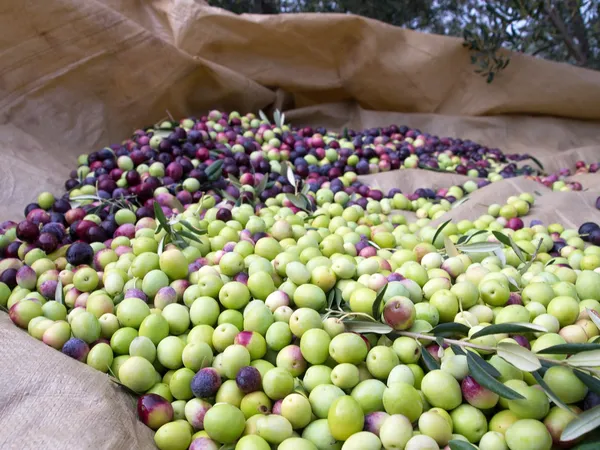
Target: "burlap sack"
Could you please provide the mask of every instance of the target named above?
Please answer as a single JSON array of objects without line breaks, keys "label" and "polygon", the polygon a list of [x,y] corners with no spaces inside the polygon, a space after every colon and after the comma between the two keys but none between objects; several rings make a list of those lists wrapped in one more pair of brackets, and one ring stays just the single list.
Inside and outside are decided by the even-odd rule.
[{"label": "burlap sack", "polygon": [[[237,16],[192,0],[162,0],[134,2],[125,0],[48,0],[33,2],[5,0],[0,7],[0,219],[22,218],[22,207],[44,189],[59,192],[78,155],[126,138],[136,128],[156,122],[171,113],[175,118],[219,108],[243,112],[276,106],[283,109],[292,124],[320,125],[333,128],[404,124],[440,135],[468,138],[511,152],[535,153],[549,171],[572,164],[575,160],[600,161],[600,73],[514,54],[509,68],[490,85],[474,73],[459,39],[427,35],[348,15]],[[4,313],[0,317],[0,449],[152,449],[152,433],[136,420],[132,397],[118,389],[105,376],[48,348],[16,329]],[[588,191],[580,193],[555,193],[528,180],[508,180],[475,193],[470,200],[452,211],[448,217],[473,218],[484,212],[488,203],[500,202],[514,192],[537,190],[541,194],[531,214],[548,222],[560,221],[570,226],[600,218],[593,205],[599,184],[598,176],[581,176]],[[400,171],[372,178],[374,185],[412,189],[421,186],[448,186],[460,181],[461,177],[430,172]]]}]

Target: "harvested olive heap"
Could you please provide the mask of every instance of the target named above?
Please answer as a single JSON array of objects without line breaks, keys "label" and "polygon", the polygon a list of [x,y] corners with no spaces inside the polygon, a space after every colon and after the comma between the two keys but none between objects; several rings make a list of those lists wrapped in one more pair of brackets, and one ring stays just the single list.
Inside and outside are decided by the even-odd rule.
[{"label": "harvested olive heap", "polygon": [[[529,155],[512,155],[465,140],[437,137],[403,126],[334,133],[318,128],[292,128],[278,111],[272,124],[265,115],[211,112],[205,117],[164,122],[135,132],[129,140],[80,157],[61,198],[45,192],[25,208],[25,220],[0,223],[0,303],[14,323],[45,344],[106,374],[119,386],[138,395],[138,418],[154,431],[156,447],[165,450],[336,450],[427,450],[431,449],[546,450],[592,442],[600,420],[600,249],[600,226],[589,222],[574,230],[535,220],[535,195],[525,193],[490,206],[487,214],[474,221],[443,221],[444,214],[475,190],[508,177],[527,176],[557,190],[581,190],[580,183],[566,181],[570,169],[547,175],[527,163]],[[376,190],[358,181],[358,176],[406,168],[452,172],[479,179],[436,190],[421,188],[409,193]],[[596,172],[599,164],[578,162],[576,172]]]}]

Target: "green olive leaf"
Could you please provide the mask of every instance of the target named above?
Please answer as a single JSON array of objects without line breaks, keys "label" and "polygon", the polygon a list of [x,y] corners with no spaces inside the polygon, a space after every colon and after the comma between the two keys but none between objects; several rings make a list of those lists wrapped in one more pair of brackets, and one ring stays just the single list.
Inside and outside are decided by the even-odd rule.
[{"label": "green olive leaf", "polygon": [[393,330],[389,325],[379,322],[353,320],[343,321],[347,331],[355,332],[360,334],[365,333],[383,334],[387,334],[393,331]]},{"label": "green olive leaf", "polygon": [[64,304],[63,295],[63,286],[61,280],[59,279],[56,286],[54,298],[56,302],[60,304]]},{"label": "green olive leaf", "polygon": [[380,321],[383,310],[383,302],[386,290],[387,290],[388,284],[385,284],[379,291],[374,302],[372,306],[372,316],[375,320]]},{"label": "green olive leaf", "polygon": [[466,244],[473,238],[478,235],[484,234],[489,232],[486,230],[477,230],[477,231],[467,235],[463,235],[458,239],[457,244],[457,245]]},{"label": "green olive leaf", "polygon": [[600,379],[578,369],[574,369],[573,371],[576,376],[592,391],[600,395]]},{"label": "green olive leaf", "polygon": [[566,360],[570,366],[581,367],[595,367],[600,366],[600,350],[592,350],[579,353],[572,356]]},{"label": "green olive leaf", "polygon": [[533,372],[541,368],[541,364],[533,352],[519,345],[508,342],[500,342],[497,346],[497,354],[502,358],[520,370],[528,372]]},{"label": "green olive leaf", "polygon": [[572,344],[561,344],[545,348],[538,351],[535,353],[542,354],[563,354],[572,355],[583,352],[593,350],[600,350],[600,344],[590,343],[574,343]]},{"label": "green olive leaf", "polygon": [[444,235],[444,247],[447,255],[451,257],[459,256],[459,252],[457,248],[448,236]]},{"label": "green olive leaf", "polygon": [[600,405],[583,412],[574,420],[570,422],[565,428],[560,438],[561,441],[570,441],[578,438],[595,429],[600,426]]},{"label": "green olive leaf", "polygon": [[440,365],[436,359],[432,356],[426,348],[422,347],[421,351],[421,355],[424,363],[428,370],[438,370],[440,369]]},{"label": "green olive leaf", "polygon": [[435,336],[440,336],[445,337],[448,335],[453,335],[457,334],[467,336],[470,328],[463,324],[455,322],[449,322],[447,323],[443,323],[436,326],[429,332]]},{"label": "green olive leaf", "polygon": [[512,389],[506,386],[491,375],[481,366],[473,356],[473,352],[467,352],[467,361],[469,369],[471,375],[479,384],[504,398],[511,400],[524,399],[523,396]]},{"label": "green olive leaf", "polygon": [[596,311],[589,308],[586,308],[586,310],[588,314],[589,317],[596,326],[596,327],[600,328],[600,316]]},{"label": "green olive leaf", "polygon": [[461,440],[450,440],[448,443],[450,450],[476,450],[479,448],[469,442]]},{"label": "green olive leaf", "polygon": [[458,250],[464,253],[491,253],[497,250],[502,249],[502,244],[498,243],[480,242],[482,243],[476,243],[464,245],[457,246]]},{"label": "green olive leaf", "polygon": [[476,351],[471,349],[467,349],[465,356],[468,352],[469,356],[474,359],[476,363],[490,375],[495,378],[500,377],[501,373],[490,363],[482,358]]},{"label": "green olive leaf", "polygon": [[563,402],[558,397],[551,389],[543,379],[543,377],[536,371],[531,373],[535,379],[545,392],[552,402],[554,402],[557,406],[570,412],[572,412],[570,408]]},{"label": "green olive leaf", "polygon": [[441,224],[437,229],[436,232],[435,232],[431,242],[433,244],[435,243],[437,238],[439,235],[448,224],[452,222],[452,220],[450,219]]},{"label": "green olive leaf", "polygon": [[259,110],[258,114],[262,121],[263,121],[270,125],[271,123],[267,116],[266,115],[262,110]]},{"label": "green olive leaf", "polygon": [[469,337],[472,339],[488,335],[499,334],[504,334],[508,333],[513,334],[517,333],[540,332],[548,332],[544,327],[537,325],[529,323],[506,323],[502,324],[495,324],[486,326]]}]

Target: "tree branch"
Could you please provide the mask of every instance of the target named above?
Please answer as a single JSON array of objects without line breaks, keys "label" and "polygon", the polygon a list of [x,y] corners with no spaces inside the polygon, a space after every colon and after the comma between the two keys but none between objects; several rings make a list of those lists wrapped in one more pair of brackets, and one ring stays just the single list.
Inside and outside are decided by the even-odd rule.
[{"label": "tree branch", "polygon": [[582,53],[580,48],[575,43],[569,34],[565,24],[562,19],[557,13],[555,8],[551,5],[549,0],[544,0],[544,8],[551,21],[565,43],[569,52],[575,59],[578,65],[583,66],[587,63],[587,56]]}]

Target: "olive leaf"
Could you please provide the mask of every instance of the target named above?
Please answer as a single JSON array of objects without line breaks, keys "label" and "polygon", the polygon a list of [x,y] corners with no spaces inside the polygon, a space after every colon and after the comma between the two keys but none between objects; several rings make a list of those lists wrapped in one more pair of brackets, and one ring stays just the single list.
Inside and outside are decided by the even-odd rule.
[{"label": "olive leaf", "polygon": [[467,349],[465,355],[468,353],[475,361],[482,368],[490,375],[495,378],[501,377],[501,373],[490,363],[481,357],[477,352],[473,350]]},{"label": "olive leaf", "polygon": [[185,230],[181,230],[176,233],[179,235],[187,238],[198,243],[202,243],[202,242],[195,234]]},{"label": "olive leaf", "polygon": [[436,326],[429,332],[435,336],[453,335],[456,334],[467,336],[470,328],[463,324],[455,322],[446,322],[448,323],[443,323]]},{"label": "olive leaf", "polygon": [[520,260],[525,263],[526,259],[523,254],[522,250],[514,241],[511,237],[504,234],[498,231],[492,231],[492,233],[496,239],[505,245],[511,247],[519,259]]},{"label": "olive leaf", "polygon": [[600,350],[600,344],[588,343],[573,343],[571,344],[561,344],[545,348],[538,351],[535,353],[542,354],[569,354],[573,355],[579,353],[592,350]]},{"label": "olive leaf", "polygon": [[453,220],[449,219],[441,224],[437,229],[433,236],[431,243],[434,244],[436,240],[439,235],[448,224]]},{"label": "olive leaf", "polygon": [[555,394],[543,379],[543,378],[538,371],[534,371],[536,372],[532,372],[532,375],[545,392],[550,399],[558,406],[568,411],[572,412],[570,408]]},{"label": "olive leaf", "polygon": [[509,287],[512,293],[513,292],[518,292],[520,289],[520,287],[514,278],[507,276],[507,278],[509,282]]},{"label": "olive leaf", "polygon": [[460,236],[460,237],[457,242],[457,245],[466,244],[473,238],[479,235],[488,233],[488,231],[486,230],[477,230],[477,231],[467,235],[467,234]]},{"label": "olive leaf", "polygon": [[493,252],[499,249],[502,249],[502,245],[498,243],[493,243],[483,242],[481,243],[476,243],[464,245],[457,246],[458,250],[464,253],[488,253]]},{"label": "olive leaf", "polygon": [[499,395],[504,398],[511,400],[524,399],[523,396],[512,389],[506,386],[497,380],[484,369],[475,358],[472,352],[467,352],[467,361],[469,370],[472,377],[482,386]]},{"label": "olive leaf", "polygon": [[500,342],[497,346],[497,355],[502,358],[520,370],[528,372],[533,372],[541,368],[541,364],[533,352],[517,344],[506,342]]},{"label": "olive leaf", "polygon": [[588,314],[589,317],[596,326],[596,327],[600,328],[600,316],[596,311],[589,308],[586,308],[586,310]]},{"label": "olive leaf", "polygon": [[509,333],[512,334],[518,333],[537,332],[548,332],[545,328],[541,326],[529,323],[505,323],[503,324],[495,324],[486,326],[472,335],[471,338],[472,339],[488,335]]},{"label": "olive leaf", "polygon": [[63,295],[63,286],[61,280],[59,279],[56,287],[54,297],[55,301],[59,303],[60,304],[64,304]]},{"label": "olive leaf", "polygon": [[262,110],[259,110],[258,114],[262,121],[263,121],[270,125],[271,123],[267,116],[266,115]]},{"label": "olive leaf", "polygon": [[379,291],[372,306],[372,316],[375,320],[380,321],[383,310],[383,304],[384,296],[388,286],[386,283]]},{"label": "olive leaf", "polygon": [[506,264],[506,257],[503,250],[501,249],[496,249],[498,250],[494,250],[494,252],[495,256],[499,258],[502,264],[502,266],[505,266]]},{"label": "olive leaf", "polygon": [[234,175],[228,174],[228,180],[238,188],[242,186],[242,184],[240,180],[236,177]]},{"label": "olive leaf", "polygon": [[368,243],[375,248],[379,250],[382,248],[377,244],[374,242],[370,240],[368,240]]},{"label": "olive leaf", "polygon": [[461,440],[455,440],[457,439],[453,440],[450,440],[448,443],[450,450],[476,450],[479,448],[469,442]]},{"label": "olive leaf", "polygon": [[185,220],[179,220],[178,222],[193,233],[197,235],[202,235],[207,234],[208,230],[202,230],[195,227]]},{"label": "olive leaf", "polygon": [[465,196],[460,200],[456,201],[452,206],[452,209],[456,208],[460,206],[469,200],[471,199],[467,196]]},{"label": "olive leaf", "polygon": [[388,334],[394,330],[388,325],[380,322],[365,321],[353,320],[343,321],[347,331],[359,333]]},{"label": "olive leaf", "polygon": [[530,259],[519,271],[522,274],[526,273],[529,269],[535,260],[543,242],[543,241],[544,240],[540,239],[536,248]]},{"label": "olive leaf", "polygon": [[157,253],[159,256],[163,253],[165,244],[166,243],[166,239],[168,235],[166,235],[162,237],[158,245]]},{"label": "olive leaf", "polygon": [[454,257],[459,255],[459,251],[458,250],[454,244],[450,239],[448,236],[444,235],[444,247],[447,255],[451,257]]},{"label": "olive leaf", "polygon": [[531,160],[539,166],[542,171],[544,170],[544,167],[540,161],[536,158],[534,156],[528,155],[530,160]]},{"label": "olive leaf", "polygon": [[259,195],[265,190],[268,182],[268,176],[266,175],[264,175],[256,188],[256,194]]},{"label": "olive leaf", "polygon": [[431,370],[436,370],[440,369],[440,365],[437,361],[429,352],[426,348],[422,348],[421,351],[421,355],[424,363],[428,370],[433,371]]},{"label": "olive leaf", "polygon": [[584,435],[600,426],[600,405],[583,412],[577,416],[577,418],[570,422],[565,428],[560,438],[561,441],[570,441]]},{"label": "olive leaf", "polygon": [[592,391],[600,395],[600,379],[578,369],[573,369],[574,374]]},{"label": "olive leaf", "polygon": [[589,351],[585,351],[574,355],[567,359],[568,364],[572,366],[579,367],[593,367],[600,366],[600,350],[593,350]]},{"label": "olive leaf", "polygon": [[222,173],[222,169],[224,162],[222,159],[219,159],[214,162],[207,168],[205,172],[210,182],[211,181],[215,181],[219,179],[221,177]]},{"label": "olive leaf", "polygon": [[293,186],[297,191],[297,184],[294,173],[291,167],[288,164],[286,174],[287,179],[291,186]]},{"label": "olive leaf", "polygon": [[159,203],[155,201],[153,205],[155,217],[158,221],[160,225],[168,234],[172,233],[171,227],[168,222],[161,207]]}]

